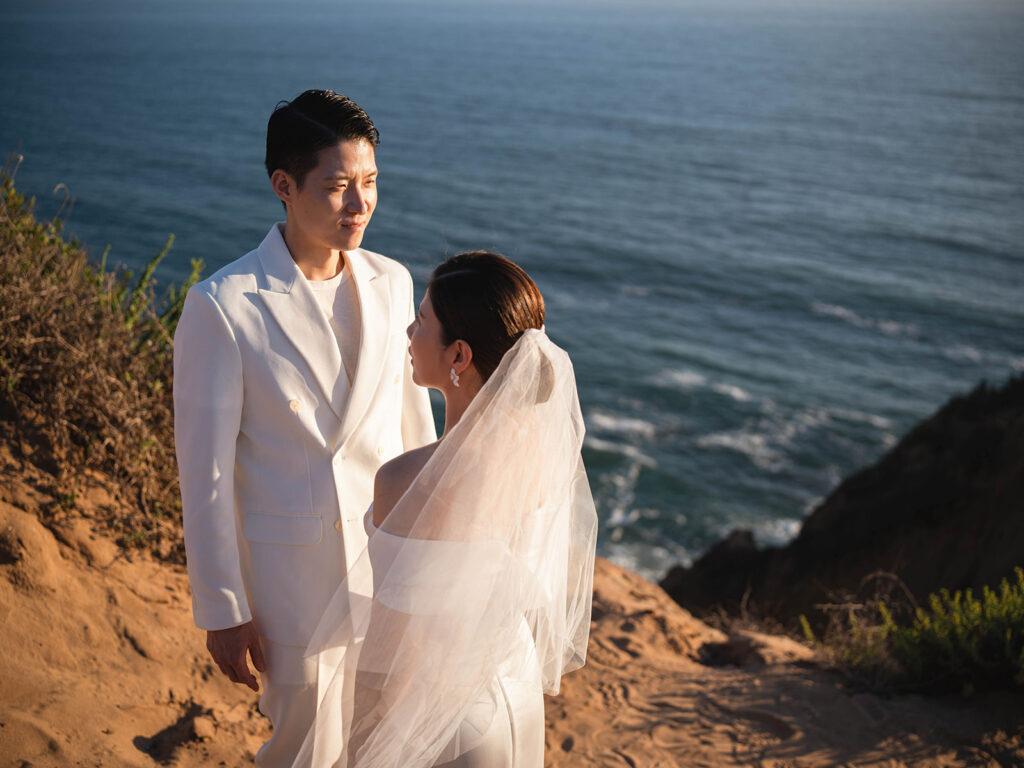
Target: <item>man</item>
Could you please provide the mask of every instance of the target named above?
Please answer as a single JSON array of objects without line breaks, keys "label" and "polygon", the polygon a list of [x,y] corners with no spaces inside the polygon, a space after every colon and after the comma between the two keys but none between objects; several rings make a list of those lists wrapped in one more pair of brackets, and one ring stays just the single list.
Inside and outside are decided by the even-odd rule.
[{"label": "man", "polygon": [[286,222],[274,225],[259,247],[190,289],[176,333],[174,384],[176,448],[181,482],[185,540],[195,622],[207,632],[207,648],[221,671],[232,680],[259,690],[246,656],[262,674],[261,710],[271,719],[275,733],[255,757],[258,766],[290,766],[316,714],[318,673],[315,662],[304,658],[304,650],[326,606],[367,542],[362,517],[372,498],[373,477],[380,464],[403,452],[436,439],[426,391],[413,385],[404,329],[414,316],[410,274],[397,263],[359,247],[377,201],[375,151],[379,134],[366,113],[351,100],[330,91],[308,91],[276,108],[268,123],[266,165],[272,188],[286,208]]}]

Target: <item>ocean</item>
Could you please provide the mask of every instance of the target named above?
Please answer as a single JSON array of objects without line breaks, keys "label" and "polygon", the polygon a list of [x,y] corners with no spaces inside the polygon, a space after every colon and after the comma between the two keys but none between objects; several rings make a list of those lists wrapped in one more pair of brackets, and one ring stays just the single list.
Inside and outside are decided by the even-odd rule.
[{"label": "ocean", "polygon": [[109,243],[111,260],[138,269],[174,234],[175,246],[157,274],[161,285],[184,278],[194,257],[210,272],[256,246],[282,212],[262,169],[266,120],[275,104],[311,87],[330,87],[360,102],[381,129],[379,204],[363,245],[406,263],[421,288],[435,263],[471,247],[498,250],[525,266],[546,296],[549,334],[573,357],[588,431],[584,454],[601,519],[600,554],[654,579],[676,562],[688,563],[735,526],[751,527],[762,544],[782,544],[842,477],[877,460],[906,430],[953,395],[1024,372],[1024,4],[1010,0],[701,0],[673,2],[416,2],[123,0],[0,2],[0,154],[21,153],[19,189],[37,196],[40,216],[53,216],[70,190],[67,229],[98,256]]}]

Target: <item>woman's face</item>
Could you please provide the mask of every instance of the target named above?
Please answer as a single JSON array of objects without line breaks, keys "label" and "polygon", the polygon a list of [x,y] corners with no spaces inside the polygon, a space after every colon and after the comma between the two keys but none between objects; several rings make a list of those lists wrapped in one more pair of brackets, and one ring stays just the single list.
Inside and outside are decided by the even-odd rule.
[{"label": "woman's face", "polygon": [[441,388],[449,379],[450,358],[449,348],[443,344],[441,324],[434,312],[428,290],[419,306],[416,317],[406,330],[410,342],[409,350],[412,360],[413,380],[418,386]]}]

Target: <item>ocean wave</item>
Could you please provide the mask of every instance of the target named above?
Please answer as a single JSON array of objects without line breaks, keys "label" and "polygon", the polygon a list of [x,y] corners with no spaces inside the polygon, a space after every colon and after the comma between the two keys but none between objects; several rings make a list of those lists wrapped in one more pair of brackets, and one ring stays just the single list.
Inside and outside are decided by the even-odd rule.
[{"label": "ocean wave", "polygon": [[609,539],[602,544],[600,554],[613,563],[656,583],[675,565],[690,567],[694,560],[693,554],[683,545],[669,541],[659,544],[653,544],[647,541],[613,541]]},{"label": "ocean wave", "polygon": [[[616,532],[627,526],[634,524],[642,518],[639,510],[635,508],[617,508],[612,510],[612,514],[606,522],[606,527],[614,529],[612,535],[614,541]],[[618,533],[619,537],[621,537],[621,532]]]},{"label": "ocean wave", "polygon": [[840,408],[833,407],[828,409],[829,414],[839,419],[859,423],[865,423],[882,430],[888,430],[894,425],[891,419],[873,414],[852,409]]},{"label": "ocean wave", "polygon": [[[719,539],[724,539],[735,530],[744,529],[751,531],[757,545],[761,547],[782,547],[790,543],[799,533],[804,520],[799,518],[789,517],[780,517],[769,519],[755,520],[739,518],[724,522],[717,527]],[[820,503],[823,499],[818,499],[815,503]]]},{"label": "ocean wave", "polygon": [[702,387],[707,384],[707,378],[703,375],[691,370],[686,369],[682,370],[664,370],[660,372],[651,379],[651,383],[657,386],[665,386],[678,388],[686,390]]},{"label": "ocean wave", "polygon": [[793,540],[798,534],[804,521],[794,518],[783,517],[769,520],[759,521],[752,526],[755,541],[761,546],[768,546],[775,547],[784,546]]},{"label": "ocean wave", "polygon": [[1024,371],[1024,358],[1001,352],[981,349],[965,344],[959,344],[942,349],[943,355],[950,359],[961,361],[965,360],[972,363],[1003,366],[1018,372]]},{"label": "ocean wave", "polygon": [[792,444],[796,438],[811,430],[829,424],[831,420],[830,412],[825,408],[810,408],[803,411],[799,411],[784,419],[762,423],[771,440],[779,445],[788,446]]},{"label": "ocean wave", "polygon": [[943,350],[947,357],[954,359],[964,359],[972,362],[979,363],[984,360],[984,353],[979,349],[966,345],[957,345]]},{"label": "ocean wave", "polygon": [[602,439],[588,434],[584,440],[584,447],[604,453],[618,454],[648,468],[657,468],[657,462],[634,445]]},{"label": "ocean wave", "polygon": [[[623,470],[602,473],[595,486],[595,500],[604,529],[610,530],[609,541],[619,542],[624,535],[625,529],[630,528],[644,516],[644,511],[636,508],[636,485],[643,468],[654,465],[653,461],[634,450],[636,458],[632,458]],[[615,444],[609,444],[608,448],[613,448]]]},{"label": "ocean wave", "polygon": [[702,448],[732,450],[747,456],[756,467],[772,472],[776,472],[784,466],[786,462],[783,454],[771,445],[768,437],[765,433],[744,430],[711,433],[697,438],[697,446]]},{"label": "ocean wave", "polygon": [[747,391],[736,385],[724,384],[712,384],[711,389],[717,393],[729,397],[738,402],[746,402],[751,400],[752,396]]},{"label": "ocean wave", "polygon": [[710,382],[706,376],[690,369],[681,370],[664,370],[655,375],[650,381],[656,386],[667,387],[684,390],[703,389],[708,389],[739,402],[747,402],[755,399],[748,391],[737,385],[725,382]]},{"label": "ocean wave", "polygon": [[749,420],[739,429],[717,431],[699,436],[696,440],[697,447],[712,450],[729,450],[746,456],[758,468],[775,474],[791,464],[787,452],[806,444],[806,434],[817,430],[833,428],[838,420],[866,424],[878,431],[878,439],[886,449],[896,442],[891,430],[894,423],[885,417],[851,409],[831,407],[811,407],[791,413],[785,413],[770,399],[761,402],[763,416]]},{"label": "ocean wave", "polygon": [[650,439],[654,437],[656,429],[653,423],[640,419],[612,414],[602,411],[591,411],[585,417],[587,428],[599,432]]},{"label": "ocean wave", "polygon": [[917,326],[911,323],[903,323],[895,321],[872,318],[863,316],[843,306],[830,304],[815,300],[811,305],[811,309],[816,314],[836,318],[856,327],[866,329],[877,330],[885,335],[893,337],[915,337],[919,335],[919,330]]}]

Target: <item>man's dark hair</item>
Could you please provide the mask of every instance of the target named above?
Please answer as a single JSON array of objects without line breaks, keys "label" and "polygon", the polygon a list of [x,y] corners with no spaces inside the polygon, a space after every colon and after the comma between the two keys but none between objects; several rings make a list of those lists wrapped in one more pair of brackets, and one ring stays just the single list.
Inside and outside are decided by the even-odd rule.
[{"label": "man's dark hair", "polygon": [[293,177],[301,189],[306,176],[316,165],[318,151],[343,141],[365,140],[375,147],[379,145],[379,134],[366,112],[350,99],[330,90],[307,90],[291,101],[278,103],[268,122],[265,164],[268,176],[280,168]]}]

